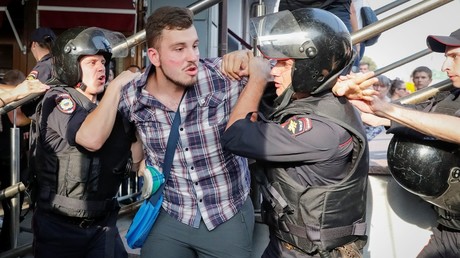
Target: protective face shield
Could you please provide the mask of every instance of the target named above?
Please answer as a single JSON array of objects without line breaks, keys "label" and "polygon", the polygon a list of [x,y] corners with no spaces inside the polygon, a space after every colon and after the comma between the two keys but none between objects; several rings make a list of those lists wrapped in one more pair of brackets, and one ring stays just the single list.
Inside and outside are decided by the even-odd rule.
[{"label": "protective face shield", "polygon": [[[62,33],[57,39],[53,47],[52,52],[54,63],[55,77],[61,82],[68,86],[74,86],[81,81],[81,70],[79,65],[79,61],[83,56],[100,54],[104,56],[106,60],[106,78],[108,78],[109,67],[110,61],[112,57],[126,57],[128,53],[127,42],[123,34],[95,27],[86,28],[82,27],[70,29]],[[112,51],[115,47],[117,51]]]},{"label": "protective face shield", "polygon": [[458,145],[453,144],[437,140],[433,140],[395,135],[392,139],[389,144],[387,156],[388,166],[392,175],[399,184],[408,191],[421,197],[427,201],[449,211],[459,213],[460,211],[460,149]]},{"label": "protective face shield", "polygon": [[278,60],[295,59],[295,63],[292,78],[292,85],[294,92],[305,92],[314,94],[331,89],[340,73],[346,68],[351,66],[353,58],[353,53],[350,35],[346,27],[340,19],[333,14],[324,10],[313,8],[302,8],[291,12],[286,10],[264,16],[252,18],[251,35],[256,38],[258,49],[266,58]]}]

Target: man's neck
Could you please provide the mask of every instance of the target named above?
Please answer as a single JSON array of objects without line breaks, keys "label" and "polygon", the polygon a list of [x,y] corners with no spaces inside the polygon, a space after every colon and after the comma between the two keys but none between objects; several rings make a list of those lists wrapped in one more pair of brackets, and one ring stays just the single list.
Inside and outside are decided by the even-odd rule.
[{"label": "man's neck", "polygon": [[160,74],[155,73],[148,77],[147,83],[146,90],[160,102],[168,108],[172,110],[177,110],[185,88],[184,86],[177,85]]},{"label": "man's neck", "polygon": [[96,103],[97,99],[97,96],[92,94],[87,93],[87,92],[80,89],[81,88],[76,88],[76,90],[83,94],[86,97],[93,103]]}]

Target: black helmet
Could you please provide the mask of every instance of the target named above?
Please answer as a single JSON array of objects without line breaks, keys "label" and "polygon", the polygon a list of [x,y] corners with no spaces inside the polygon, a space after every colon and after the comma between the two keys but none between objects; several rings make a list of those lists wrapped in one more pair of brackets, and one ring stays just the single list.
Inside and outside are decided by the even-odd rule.
[{"label": "black helmet", "polygon": [[[123,34],[95,27],[86,28],[84,27],[78,27],[76,28],[68,29],[58,37],[52,49],[54,64],[55,77],[61,82],[68,86],[74,86],[81,81],[81,69],[79,63],[81,57],[88,55],[94,55],[98,54],[103,55],[106,60],[106,78],[108,78],[109,67],[112,54],[112,48],[118,45],[126,44],[126,39]],[[116,57],[125,57],[128,50],[127,47],[125,51],[119,51]]]},{"label": "black helmet", "polygon": [[438,140],[428,137],[423,138],[403,135],[394,135],[389,144],[387,155],[388,166],[391,174],[400,185],[407,190],[440,207],[451,211],[460,212],[460,149],[458,145]]},{"label": "black helmet", "polygon": [[344,69],[350,67],[354,57],[352,47],[350,33],[342,21],[335,15],[325,10],[314,8],[301,8],[291,12],[287,10],[251,19],[252,23],[251,31],[253,36],[257,38],[257,44],[259,49],[264,56],[270,59],[277,59],[281,60],[290,58],[295,59],[295,62],[292,77],[292,85],[294,92],[304,92],[314,94],[331,89],[335,83],[337,78]]}]

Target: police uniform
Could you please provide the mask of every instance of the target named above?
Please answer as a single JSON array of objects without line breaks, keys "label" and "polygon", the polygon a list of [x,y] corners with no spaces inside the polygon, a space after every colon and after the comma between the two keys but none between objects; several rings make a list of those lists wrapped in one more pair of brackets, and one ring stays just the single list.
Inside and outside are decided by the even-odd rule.
[{"label": "police uniform", "polygon": [[129,165],[131,156],[130,147],[135,138],[133,125],[128,122],[118,114],[111,134],[101,149],[95,152],[90,152],[75,143],[76,134],[86,117],[97,106],[85,96],[73,88],[65,87],[54,87],[46,93],[41,105],[37,109],[39,136],[37,147],[37,174],[39,185],[37,204],[37,209],[34,215],[33,226],[35,236],[34,247],[35,257],[128,257],[116,226],[116,222],[119,205],[115,197],[122,180],[130,169]]},{"label": "police uniform", "polygon": [[367,144],[361,122],[348,102],[341,103],[330,93],[318,98],[312,96],[294,101],[273,116],[273,122],[260,117],[258,122],[251,122],[249,117],[237,121],[229,127],[223,136],[222,141],[225,149],[239,155],[254,159],[264,173],[256,173],[255,178],[262,186],[264,199],[263,206],[263,219],[271,228],[270,243],[262,257],[317,257],[319,251],[326,250],[330,251],[356,241],[361,249],[365,242],[365,208],[368,162]]},{"label": "police uniform", "polygon": [[[52,76],[53,72],[52,62],[52,58],[51,54],[46,54],[48,55],[43,56],[36,64],[26,78],[29,79],[37,79],[41,82],[46,84],[48,80],[50,80]],[[29,103],[24,104],[26,105],[21,106],[21,110],[23,111],[26,116],[30,117],[35,113],[35,109],[38,102],[37,101],[33,101]]]}]

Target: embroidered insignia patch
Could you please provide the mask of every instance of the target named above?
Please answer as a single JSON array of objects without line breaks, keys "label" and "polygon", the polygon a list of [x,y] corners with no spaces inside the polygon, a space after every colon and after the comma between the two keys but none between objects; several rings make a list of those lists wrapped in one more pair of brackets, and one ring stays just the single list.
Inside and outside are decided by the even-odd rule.
[{"label": "embroidered insignia patch", "polygon": [[69,114],[73,113],[74,110],[75,112],[76,107],[75,102],[70,96],[69,94],[64,94],[64,93],[58,95],[55,100],[57,105],[58,110],[62,112],[62,113]]},{"label": "embroidered insignia patch", "polygon": [[282,127],[288,131],[291,135],[296,136],[308,131],[312,129],[312,123],[310,118],[303,117],[301,118],[293,117],[282,124]]},{"label": "embroidered insignia patch", "polygon": [[31,71],[28,75],[26,79],[29,80],[37,79],[38,77],[38,71],[34,70],[32,71]]}]

